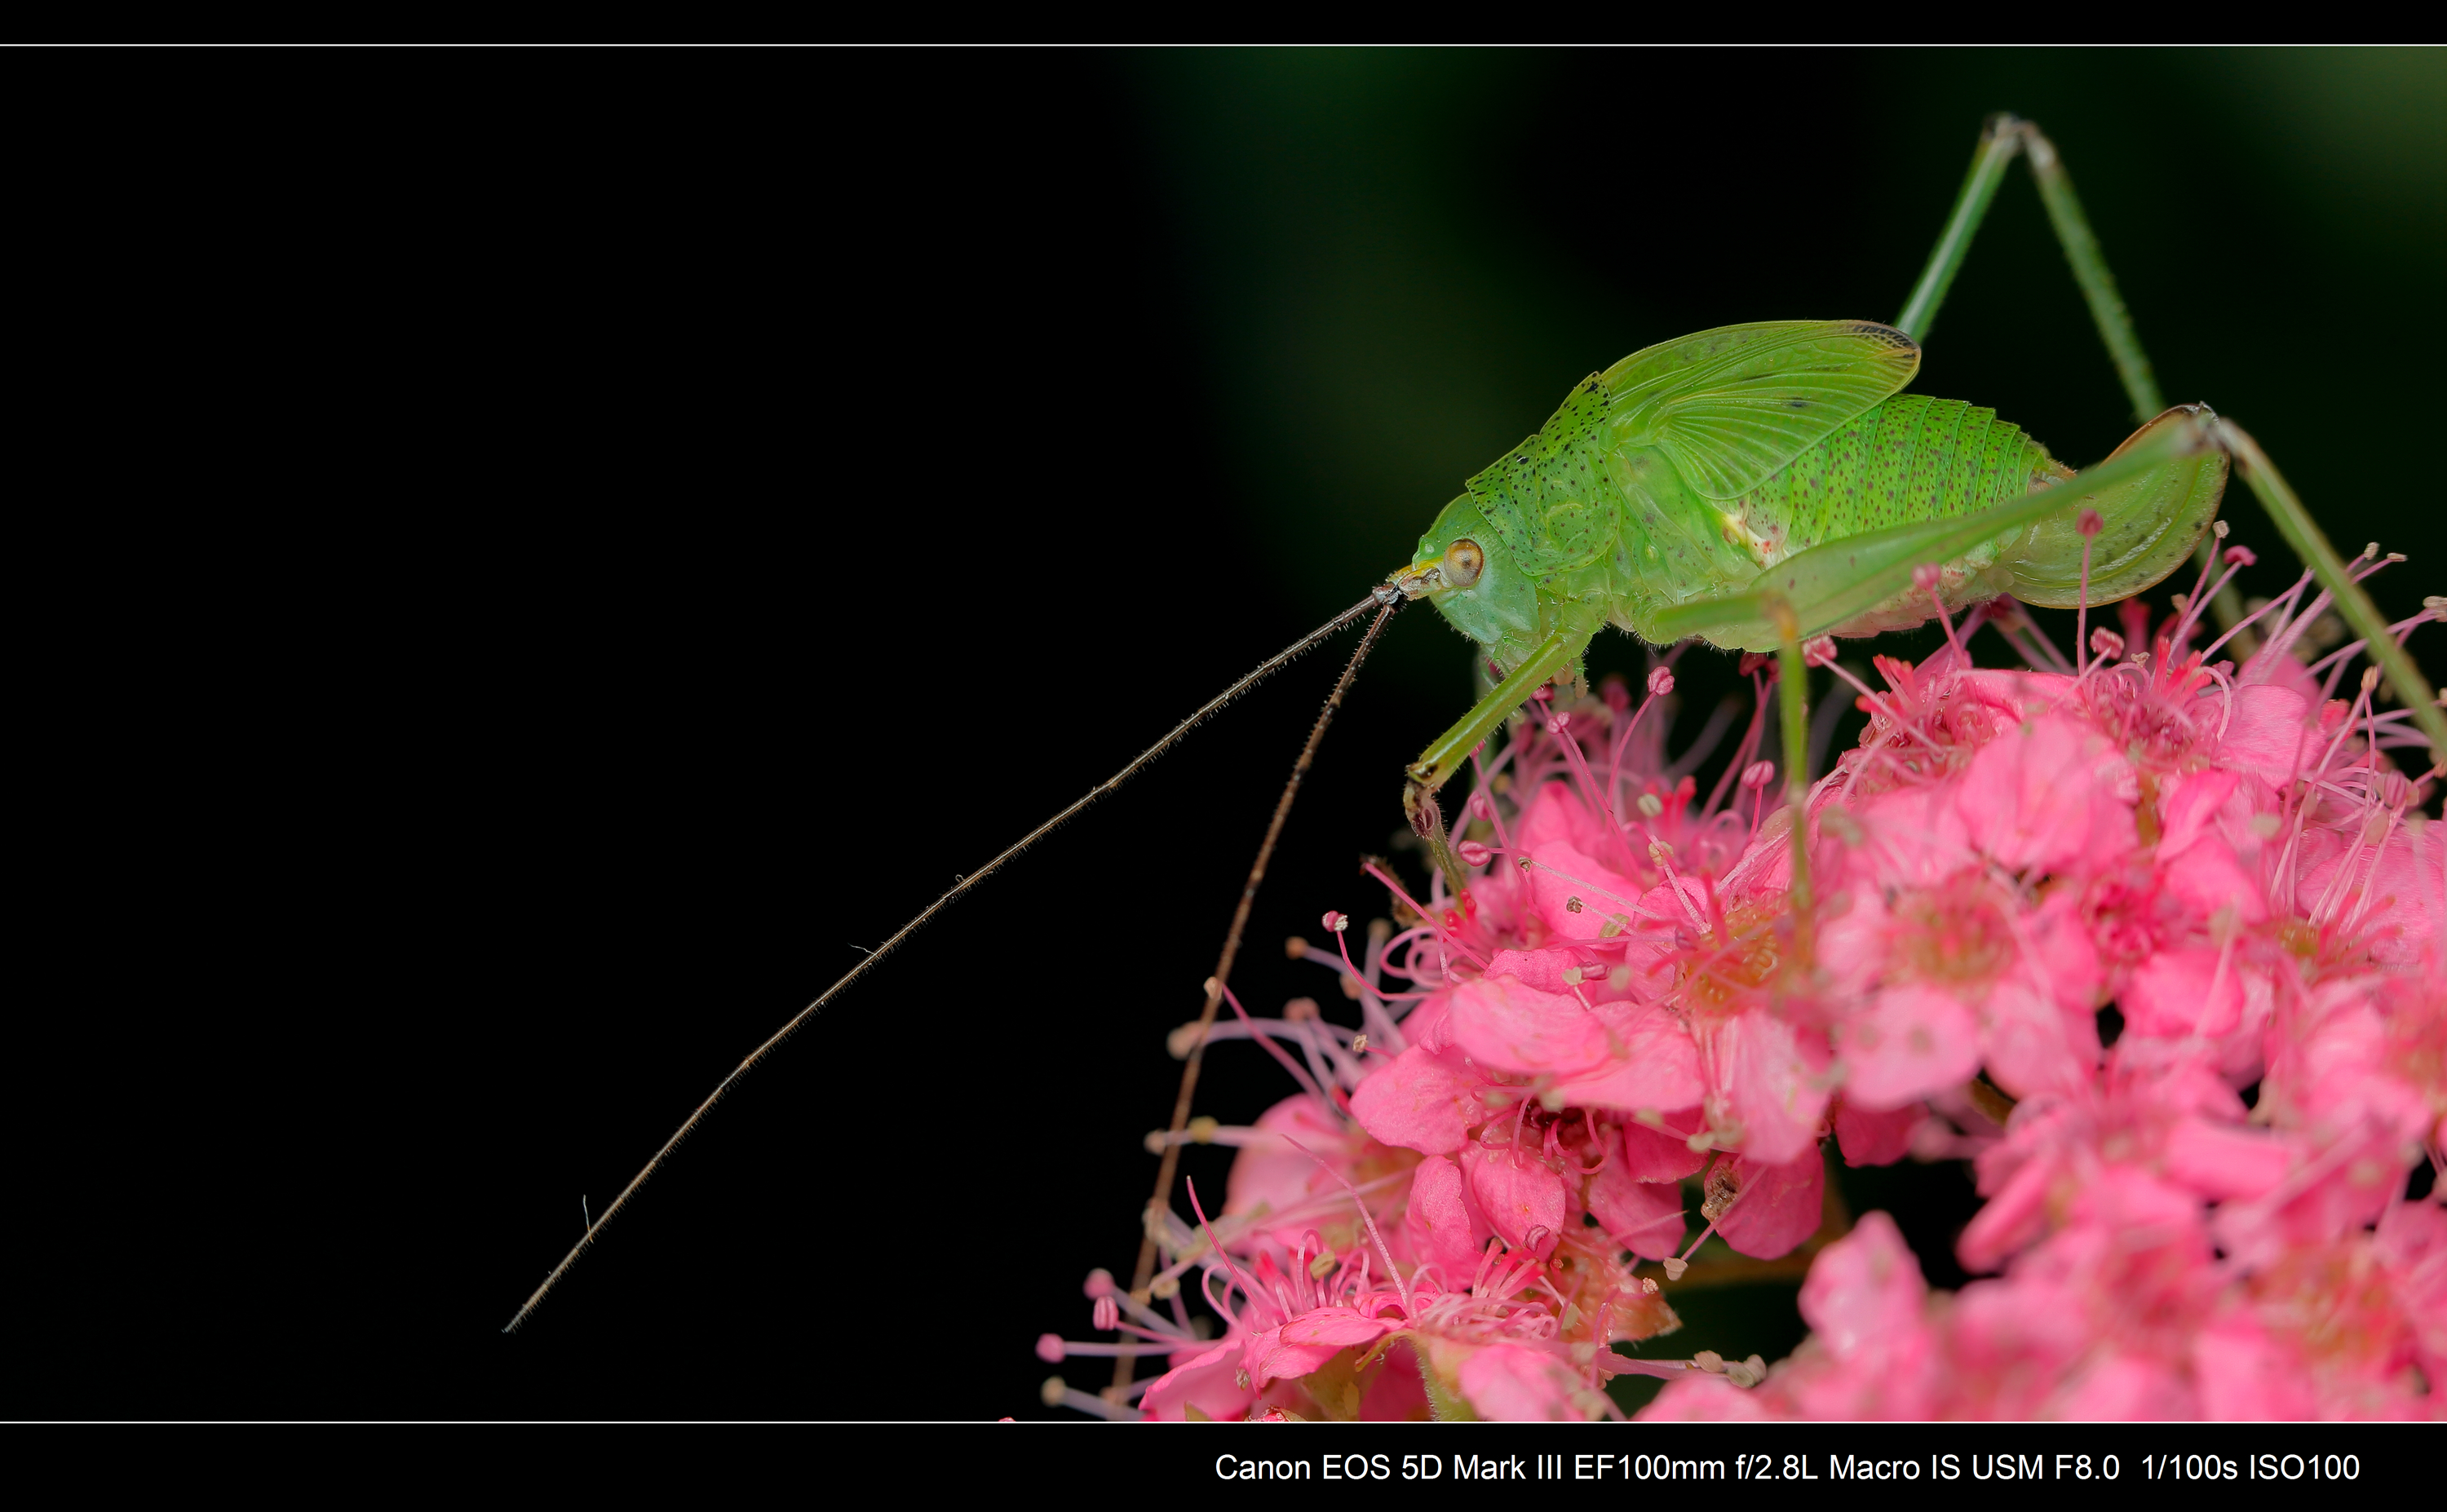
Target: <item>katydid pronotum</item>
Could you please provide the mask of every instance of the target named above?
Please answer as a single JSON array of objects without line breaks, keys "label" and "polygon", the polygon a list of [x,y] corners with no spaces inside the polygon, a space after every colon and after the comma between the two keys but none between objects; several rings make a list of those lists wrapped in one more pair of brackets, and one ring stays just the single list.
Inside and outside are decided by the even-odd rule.
[{"label": "katydid pronotum", "polygon": [[[1404,803],[1437,865],[1454,873],[1434,807],[1435,789],[1540,687],[1578,675],[1583,650],[1606,622],[1660,645],[1692,637],[1778,656],[1784,750],[1807,750],[1802,642],[1816,635],[1896,629],[2003,593],[2042,606],[2096,606],[2140,592],[2203,551],[2230,469],[2237,469],[2439,751],[2447,751],[2447,716],[2369,598],[2251,438],[2204,406],[2167,406],[2055,149],[2030,123],[2001,115],[1989,123],[1935,251],[1895,321],[1780,322],[1725,328],[1649,348],[1578,385],[1547,425],[1479,476],[1434,521],[1409,563],[1357,603],[1220,693],[1115,774],[941,895],[747,1055],[604,1210],[509,1321],[516,1331],[679,1144],[749,1070],[918,929],[1051,830],[1123,783],[1261,679],[1357,620],[1373,620],[1303,747],[1261,843],[1207,987],[1202,1027],[1216,1018],[1258,888],[1300,783],[1362,660],[1396,607],[1424,596],[1477,645],[1496,685],[1408,769]],[[1918,371],[1920,348],[2007,167],[2023,155],[2142,428],[2105,463],[2077,475],[1983,408],[1899,393]],[[1186,1058],[1169,1128],[1186,1127],[1205,1050],[1199,1037]],[[1170,1196],[1181,1142],[1164,1141],[1155,1200]],[[1808,917],[1807,867],[1795,830],[1794,916]],[[1787,801],[1801,801],[1810,773],[1787,762]],[[1152,1241],[1141,1254],[1134,1288],[1148,1281]]]}]

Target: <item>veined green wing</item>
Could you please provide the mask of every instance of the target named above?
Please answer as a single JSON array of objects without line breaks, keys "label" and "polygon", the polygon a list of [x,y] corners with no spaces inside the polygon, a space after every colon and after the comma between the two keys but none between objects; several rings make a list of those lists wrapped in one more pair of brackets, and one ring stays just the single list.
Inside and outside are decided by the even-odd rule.
[{"label": "veined green wing", "polygon": [[1744,495],[1808,448],[1906,386],[1918,370],[1920,349],[1907,334],[1876,323],[1790,321],[1731,326],[1660,344],[1626,357],[1602,375],[1609,396],[1609,414],[1622,444],[1657,446],[1666,454],[1688,485],[1707,499],[1729,500]]}]

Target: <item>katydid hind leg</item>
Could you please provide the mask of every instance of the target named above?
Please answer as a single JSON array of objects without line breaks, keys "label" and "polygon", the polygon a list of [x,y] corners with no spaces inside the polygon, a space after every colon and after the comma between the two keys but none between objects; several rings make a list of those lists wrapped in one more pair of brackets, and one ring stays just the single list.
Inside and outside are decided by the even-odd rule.
[{"label": "katydid hind leg", "polygon": [[2217,425],[2218,440],[2234,461],[2236,469],[2293,551],[2333,597],[2338,614],[2365,644],[2369,655],[2430,742],[2432,771],[2447,765],[2447,711],[2442,711],[2432,688],[2378,609],[2292,489],[2252,437],[2229,421]]},{"label": "katydid hind leg", "polygon": [[[2048,218],[2138,422],[2162,414],[2167,407],[2151,363],[2058,151],[2034,123],[2002,113],[1987,122],[1963,188],[1927,266],[1896,325],[1917,338],[1925,335],[2013,156],[2025,156]],[[2219,590],[2211,607],[2221,626],[2230,629],[2244,614],[2240,593],[2229,583]],[[2207,568],[2215,542],[2204,533],[2192,556],[2196,564]]]},{"label": "katydid hind leg", "polygon": [[[2058,517],[2077,519],[2077,507],[2163,472],[2177,462],[2214,449],[2218,444],[2201,414],[2179,409],[2162,425],[2146,428],[2113,458],[2052,486],[1987,510],[1865,532],[1823,543],[1769,567],[1746,592],[1681,604],[1653,614],[1640,626],[1643,634],[1661,643],[1698,634],[1722,647],[1763,652],[1778,650],[1781,638],[1769,608],[1776,600],[1792,607],[1805,639],[1831,632],[1865,633],[1924,620],[1925,609],[1906,599],[1920,566],[1941,567],[1945,599],[1955,605],[2008,590],[2017,555],[2034,527]],[[1883,616],[1894,605],[1904,605],[1890,624]]]}]

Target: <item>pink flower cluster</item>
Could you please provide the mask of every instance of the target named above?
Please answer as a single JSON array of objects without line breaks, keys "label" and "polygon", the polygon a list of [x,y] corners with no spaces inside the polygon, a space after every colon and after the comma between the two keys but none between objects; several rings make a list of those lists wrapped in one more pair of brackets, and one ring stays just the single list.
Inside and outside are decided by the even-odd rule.
[{"label": "pink flower cluster", "polygon": [[[1793,907],[1792,821],[1756,754],[1774,678],[1755,668],[1755,714],[1724,777],[1705,800],[1661,749],[1666,668],[1651,673],[1647,699],[1541,700],[1483,765],[1453,837],[1470,885],[1415,900],[1381,871],[1408,928],[1375,927],[1355,959],[1340,915],[1326,916],[1335,948],[1292,945],[1339,973],[1363,1024],[1333,1026],[1304,999],[1278,1019],[1236,1014],[1212,1036],[1260,1039],[1303,1086],[1246,1130],[1194,1122],[1184,1138],[1242,1147],[1221,1212],[1149,1217],[1165,1268],[1140,1295],[1091,1280],[1096,1323],[1130,1335],[1117,1345],[1043,1341],[1041,1354],[1165,1352],[1172,1368],[1137,1393],[1055,1393],[1091,1411],[1159,1418],[1585,1418],[1618,1412],[1604,1386],[1626,1370],[1668,1378],[1648,1418],[2447,1416],[2447,1211],[2406,1195],[2414,1167],[2447,1161],[2447,838],[2419,813],[2433,773],[2409,780],[2387,753],[2422,744],[2365,677],[2336,698],[2358,644],[2306,666],[2294,648],[2326,604],[2304,581],[2254,618],[2260,648],[2238,668],[2186,612],[2151,633],[2136,604],[2077,668],[2039,644],[2024,670],[1976,670],[1956,641],[1919,667],[1877,657],[1885,689],[1855,685],[1869,726],[1807,802],[1813,908]],[[1800,1303],[1814,1334],[1785,1362],[1635,1359],[1609,1347],[1674,1331],[1669,1293],[1709,1238],[1762,1260],[1814,1247]],[[1935,1294],[1886,1214],[1823,1234],[1828,1143],[1851,1165],[1971,1158],[1984,1204],[1958,1241],[1969,1286]],[[2022,650],[2029,623],[2009,604],[1973,613]],[[1201,1337],[1179,1294],[1189,1281],[1224,1326]],[[1685,1182],[1701,1200],[1698,1234],[1685,1221]]]}]

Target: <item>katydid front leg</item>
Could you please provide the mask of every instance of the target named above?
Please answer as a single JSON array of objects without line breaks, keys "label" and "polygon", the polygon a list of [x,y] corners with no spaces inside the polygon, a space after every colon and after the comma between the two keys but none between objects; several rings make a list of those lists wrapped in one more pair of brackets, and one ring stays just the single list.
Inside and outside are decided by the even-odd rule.
[{"label": "katydid front leg", "polygon": [[1452,896],[1458,898],[1466,887],[1467,877],[1448,849],[1445,825],[1433,795],[1504,721],[1540,688],[1575,666],[1594,633],[1555,632],[1537,647],[1533,653],[1423,752],[1406,771],[1403,806],[1414,832],[1425,841]]}]

